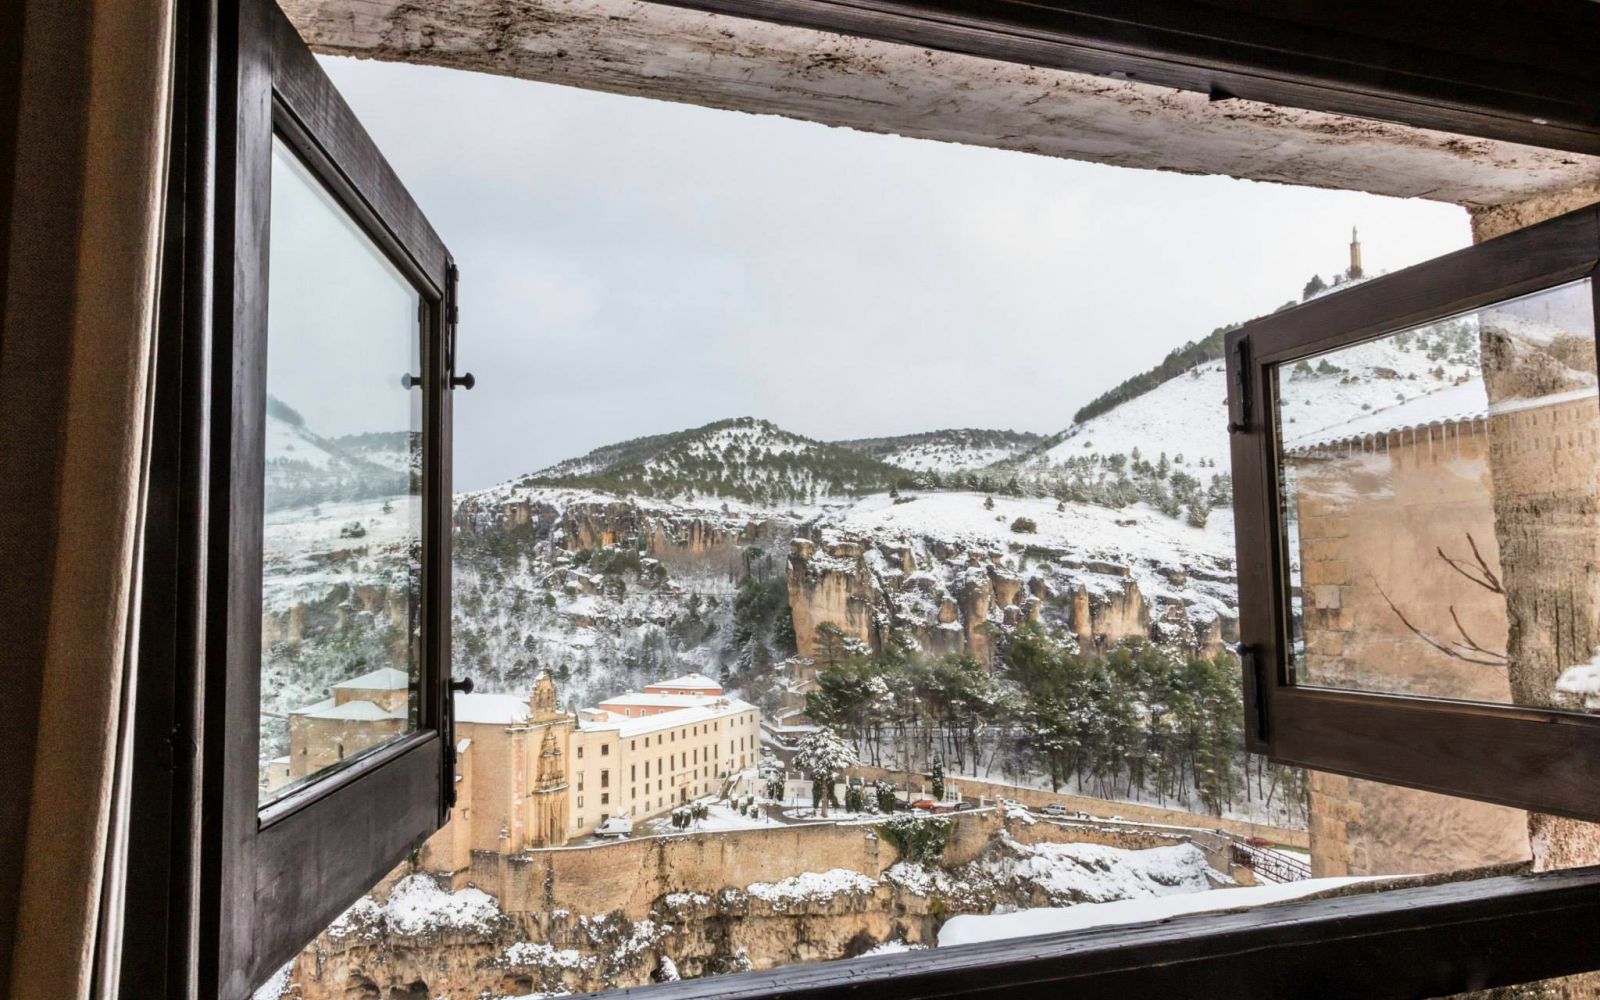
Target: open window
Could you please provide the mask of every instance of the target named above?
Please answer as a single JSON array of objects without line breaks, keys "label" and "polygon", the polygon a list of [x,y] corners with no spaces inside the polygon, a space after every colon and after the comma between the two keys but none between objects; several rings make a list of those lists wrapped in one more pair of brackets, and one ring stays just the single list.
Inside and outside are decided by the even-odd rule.
[{"label": "open window", "polygon": [[[1600,494],[1594,473],[1600,430],[1595,339],[1600,212],[1589,208],[1415,267],[1344,288],[1241,328],[1227,342],[1243,653],[1250,747],[1283,762],[1580,819],[1600,819],[1600,719],[1587,713],[1600,706],[1593,594],[1600,583]],[[1319,387],[1345,383],[1335,398]]]},{"label": "open window", "polygon": [[[444,822],[452,796],[448,664],[450,413],[455,274],[450,255],[275,3],[240,4],[233,113],[224,72],[218,144],[233,158],[218,194],[218,295],[212,377],[208,546],[203,907],[221,918],[201,920],[202,952],[217,963],[209,995],[242,996]],[[332,596],[309,611],[289,597],[308,579]]]},{"label": "open window", "polygon": [[[456,787],[450,668],[450,390],[471,380],[454,376],[455,269],[450,255],[272,0],[213,5],[182,1],[153,431],[130,817],[127,924],[102,936],[123,951],[125,993],[244,997],[441,825]],[[1596,562],[1584,479],[1593,480],[1595,275],[1600,221],[1592,210],[1402,273],[1352,285],[1242,330],[1228,349],[1250,747],[1294,764],[1567,815],[1598,818],[1593,622],[1571,615]],[[1282,994],[1316,980],[1330,992],[1434,995],[1591,968],[1600,869],[1402,887],[1218,917],[1211,915],[656,986],[658,996],[847,996],[868,982],[901,997],[1080,987],[1137,994]],[[1432,127],[1596,150],[1582,102],[1584,51],[1486,61],[1481,22],[1452,39],[1461,50],[1426,101],[1392,74],[1395,34],[1416,34],[1416,24],[1380,24],[1358,12],[1307,31],[1274,10],[1228,20],[1227,34],[1184,11],[1106,20],[1058,5],[780,3],[762,16],[936,51],[1115,75],[1114,89],[1141,75],[1219,104],[1239,98],[1386,115]],[[583,832],[615,809],[670,811],[696,789],[664,789],[660,737],[642,739],[646,803],[609,802],[608,770],[571,784],[589,819],[551,809],[539,830]],[[1368,409],[1317,415],[1317,385],[1365,379]],[[485,44],[548,32],[537,4],[484,34]],[[298,577],[315,577],[337,600],[277,602]],[[640,54],[700,46],[642,44],[619,17],[615,37]],[[782,59],[753,83],[793,99]],[[751,765],[758,740],[729,736],[729,764]],[[368,31],[365,14],[331,3],[325,17]],[[1424,461],[1449,475],[1396,492]],[[749,14],[748,4],[684,0],[676,6]],[[299,658],[311,683],[285,684],[284,657]],[[1100,142],[1094,123],[1063,116],[1052,99],[1049,113]],[[938,98],[917,73],[893,85]],[[1587,38],[1574,14],[1552,33]],[[679,14],[663,20],[688,32],[703,24]],[[1538,516],[1518,535],[1515,504]]]}]

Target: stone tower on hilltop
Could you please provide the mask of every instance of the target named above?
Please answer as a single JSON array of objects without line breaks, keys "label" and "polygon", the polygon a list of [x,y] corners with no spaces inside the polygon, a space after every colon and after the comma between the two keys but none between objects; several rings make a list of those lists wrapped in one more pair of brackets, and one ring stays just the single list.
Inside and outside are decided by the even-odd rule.
[{"label": "stone tower on hilltop", "polygon": [[1350,245],[1350,262],[1347,274],[1347,279],[1358,279],[1363,277],[1363,270],[1361,260],[1361,247],[1356,228],[1352,226],[1352,239]]}]

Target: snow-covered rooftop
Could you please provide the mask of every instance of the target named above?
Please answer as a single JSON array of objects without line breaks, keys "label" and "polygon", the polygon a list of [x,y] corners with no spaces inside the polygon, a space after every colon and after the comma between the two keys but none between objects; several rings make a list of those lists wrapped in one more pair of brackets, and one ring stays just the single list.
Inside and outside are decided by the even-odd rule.
[{"label": "snow-covered rooftop", "polygon": [[513,725],[527,722],[530,716],[529,704],[524,696],[505,694],[456,693],[455,698],[455,718],[458,723],[468,723],[498,725]]},{"label": "snow-covered rooftop", "polygon": [[384,667],[345,681],[330,685],[334,690],[367,690],[390,691],[404,690],[409,687],[410,679],[408,673],[392,667]]},{"label": "snow-covered rooftop", "polygon": [[646,693],[661,689],[710,690],[721,691],[722,684],[703,674],[696,672],[692,672],[676,677],[644,686]]},{"label": "snow-covered rooftop", "polygon": [[702,694],[668,694],[650,693],[648,687],[645,692],[627,692],[618,696],[603,699],[598,703],[601,708],[623,707],[664,708],[673,710],[700,706],[719,696]]},{"label": "snow-covered rooftop", "polygon": [[698,707],[684,708],[637,719],[627,719],[583,724],[582,728],[589,730],[618,730],[620,738],[628,738],[718,719],[756,709],[754,705],[736,698],[726,697],[717,697],[708,701],[703,699]]},{"label": "snow-covered rooftop", "polygon": [[1461,384],[1366,413],[1339,424],[1300,434],[1287,440],[1284,447],[1291,452],[1377,435],[1417,430],[1434,425],[1448,425],[1487,418],[1490,414],[1502,414],[1572,402],[1596,396],[1596,389],[1590,386],[1528,399],[1513,399],[1490,405],[1481,379],[1475,378]]},{"label": "snow-covered rooftop", "polygon": [[330,698],[290,713],[310,718],[355,721],[372,721],[404,719],[408,716],[404,709],[392,712],[384,709],[375,703],[364,699],[353,699],[337,706]]}]

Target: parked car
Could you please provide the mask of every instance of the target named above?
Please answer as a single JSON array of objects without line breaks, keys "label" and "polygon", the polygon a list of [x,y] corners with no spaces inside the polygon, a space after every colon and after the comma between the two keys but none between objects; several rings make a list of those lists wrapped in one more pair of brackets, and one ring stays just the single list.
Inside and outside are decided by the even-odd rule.
[{"label": "parked car", "polygon": [[1058,803],[1053,803],[1047,805],[1040,810],[1041,814],[1046,816],[1060,818],[1066,818],[1072,816],[1073,812],[1063,805]]},{"label": "parked car", "polygon": [[604,838],[609,837],[623,838],[631,835],[633,830],[633,823],[631,819],[622,815],[617,815],[606,818],[595,830],[595,836]]},{"label": "parked car", "polygon": [[953,804],[952,811],[967,811],[976,808],[973,803],[965,801],[960,801]]},{"label": "parked car", "polygon": [[934,811],[937,804],[934,800],[925,798],[910,802],[909,808],[913,810]]}]

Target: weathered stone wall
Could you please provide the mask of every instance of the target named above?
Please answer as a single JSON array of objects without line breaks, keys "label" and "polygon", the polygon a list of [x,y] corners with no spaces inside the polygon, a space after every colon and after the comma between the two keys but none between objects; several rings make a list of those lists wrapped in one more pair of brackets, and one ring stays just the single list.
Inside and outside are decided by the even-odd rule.
[{"label": "weathered stone wall", "polygon": [[[1303,849],[1310,845],[1309,832],[1221,817],[1201,815],[1177,809],[1143,804],[1116,802],[1085,796],[1054,792],[965,777],[950,776],[946,781],[959,788],[965,798],[974,799],[980,795],[991,801],[1006,797],[1034,809],[1053,804],[1060,804],[1069,810],[1104,819],[1115,817],[1134,822],[1204,830],[1221,830],[1233,835],[1246,838],[1258,837],[1275,844]],[[853,769],[868,780],[880,779],[899,783],[907,778],[906,772],[870,767]]]},{"label": "weathered stone wall", "polygon": [[1591,181],[1562,189],[1511,200],[1490,206],[1471,208],[1470,213],[1474,244],[1512,232],[1600,201],[1600,181]]},{"label": "weathered stone wall", "polygon": [[1300,684],[1507,704],[1511,694],[1504,667],[1453,657],[1427,644],[1406,622],[1434,637],[1455,638],[1457,628],[1490,651],[1504,650],[1508,625],[1504,597],[1456,572],[1439,552],[1473,566],[1475,551],[1495,575],[1500,572],[1488,461],[1488,421],[1477,419],[1412,429],[1318,447],[1287,457],[1297,509],[1305,649],[1297,670]]},{"label": "weathered stone wall", "polygon": [[1256,885],[1254,873],[1249,869],[1234,864],[1229,848],[1235,839],[1227,835],[1207,835],[1208,831],[1151,825],[1071,820],[1041,820],[1030,824],[1012,821],[1006,824],[1008,834],[1019,843],[1079,843],[1096,844],[1126,850],[1142,850],[1191,843],[1203,850],[1210,867],[1219,873],[1230,877],[1239,885]]},{"label": "weathered stone wall", "polygon": [[[649,837],[598,845],[530,851],[507,857],[494,852],[475,852],[466,882],[496,896],[507,914],[562,909],[582,913],[619,912],[631,921],[645,918],[655,900],[669,892],[715,893],[725,888],[778,881],[800,872],[845,868],[876,878],[899,858],[893,846],[879,839],[869,823],[855,824],[813,824],[741,831]],[[992,812],[959,818],[947,857],[958,863],[974,857],[1000,822]]]},{"label": "weathered stone wall", "polygon": [[1314,771],[1309,774],[1312,876],[1436,874],[1490,865],[1527,861],[1530,852],[1525,812],[1462,798]]},{"label": "weathered stone wall", "polygon": [[[432,930],[413,933],[353,926],[319,938],[299,956],[294,975],[304,1000],[433,996],[470,1000],[485,992],[511,994],[640,985],[659,975],[667,955],[682,976],[693,977],[859,955],[882,941],[932,945],[943,922],[956,913],[989,912],[998,903],[1018,904],[1018,897],[973,888],[929,891],[878,876],[896,859],[893,847],[871,837],[871,823],[849,823],[700,835],[679,835],[578,848],[542,850],[505,861],[495,856],[477,857],[473,881],[482,889],[500,887],[503,916],[468,933]],[[1010,843],[1093,843],[1132,851],[1195,842],[1219,871],[1228,871],[1225,838],[1206,844],[1200,832],[1119,824],[1026,822],[988,810],[951,816],[952,827],[941,865],[957,870],[986,852],[1012,850]],[[815,896],[765,895],[743,891],[751,881],[776,882],[795,874],[843,867],[874,879],[849,889]],[[1235,881],[1249,885],[1249,872],[1234,870]]]}]

